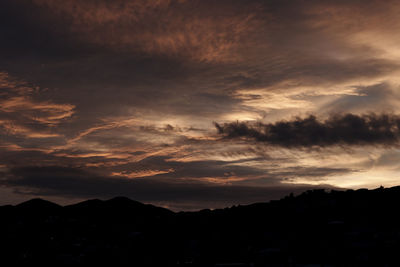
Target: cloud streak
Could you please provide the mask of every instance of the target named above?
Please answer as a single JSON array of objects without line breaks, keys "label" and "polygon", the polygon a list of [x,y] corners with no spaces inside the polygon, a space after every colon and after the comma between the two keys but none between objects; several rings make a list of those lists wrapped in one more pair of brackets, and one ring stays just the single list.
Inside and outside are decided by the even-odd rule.
[{"label": "cloud streak", "polygon": [[2,91],[0,95],[0,126],[6,134],[24,136],[30,138],[44,138],[61,136],[58,133],[52,132],[52,128],[56,126],[65,120],[70,118],[75,112],[75,106],[71,104],[61,104],[55,103],[49,100],[39,100],[35,99],[40,95],[40,87],[15,79],[5,72],[0,72],[0,88]]}]

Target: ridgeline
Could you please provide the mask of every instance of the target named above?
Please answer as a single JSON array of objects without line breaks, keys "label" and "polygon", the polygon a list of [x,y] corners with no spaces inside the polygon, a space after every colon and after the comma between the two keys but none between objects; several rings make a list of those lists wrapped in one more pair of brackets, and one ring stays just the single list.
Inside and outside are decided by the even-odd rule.
[{"label": "ridgeline", "polygon": [[203,210],[196,212],[176,212],[120,197],[105,201],[99,200],[90,200],[64,207],[41,199],[34,199],[15,206],[0,206],[1,259],[7,266],[18,265],[51,264],[55,266],[77,266],[97,264],[109,264],[113,266],[307,266],[312,263],[318,266],[400,266],[400,187],[382,188],[372,190],[362,189],[357,190],[337,191],[311,190],[296,196],[290,195],[280,200],[215,210]]}]

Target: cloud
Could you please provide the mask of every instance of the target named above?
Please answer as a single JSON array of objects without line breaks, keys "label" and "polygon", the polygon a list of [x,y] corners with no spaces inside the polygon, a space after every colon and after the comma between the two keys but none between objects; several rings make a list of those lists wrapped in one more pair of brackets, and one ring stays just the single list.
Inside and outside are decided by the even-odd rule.
[{"label": "cloud", "polygon": [[297,118],[291,121],[280,121],[270,124],[238,122],[221,124],[215,123],[218,133],[222,135],[226,138],[246,138],[272,145],[286,147],[322,147],[336,145],[381,145],[392,146],[398,144],[400,136],[400,117],[396,115],[386,114],[379,115],[373,113],[366,115],[357,115],[351,114],[335,115],[323,121],[317,120],[317,117],[311,115],[305,118]]},{"label": "cloud", "polygon": [[40,88],[23,81],[20,81],[12,77],[7,72],[0,72],[0,89],[2,90],[0,96],[0,126],[8,135],[20,135],[29,138],[40,138],[57,137],[61,135],[52,131],[53,128],[65,120],[70,118],[74,113],[75,106],[70,104],[58,104],[48,100],[36,100],[37,96],[40,95]]},{"label": "cloud", "polygon": [[[379,57],[379,52],[353,45],[348,39],[337,38],[334,32],[327,32],[326,28],[316,27],[319,21],[327,19],[322,14],[314,14],[319,10],[329,13],[327,7],[355,10],[361,9],[356,2],[341,3],[311,1],[306,4],[301,1],[293,1],[289,4],[275,1],[248,1],[244,2],[232,0],[212,1],[111,1],[101,0],[79,1],[40,0],[34,1],[19,1],[18,8],[11,8],[13,1],[5,0],[4,13],[10,13],[4,22],[10,29],[5,34],[15,33],[25,38],[5,38],[30,47],[9,53],[18,45],[14,44],[0,51],[8,55],[7,67],[38,82],[41,86],[58,89],[51,96],[75,105],[79,113],[79,127],[95,124],[97,118],[112,115],[140,116],[150,114],[168,116],[194,117],[204,125],[211,118],[217,120],[226,119],[261,118],[268,107],[277,110],[308,107],[306,102],[295,97],[306,91],[321,94],[346,91],[345,86],[363,83],[368,79],[378,79],[398,69],[397,61]],[[246,90],[265,88],[260,94],[260,99],[244,99]],[[48,59],[48,51],[61,51],[60,57],[53,55]],[[224,113],[232,113],[236,116],[226,117]],[[389,3],[381,6],[388,10]],[[241,97],[234,93],[243,92]],[[35,44],[43,42],[41,46]]]},{"label": "cloud", "polygon": [[[78,168],[83,172],[69,181],[66,176],[59,180],[89,186],[99,178],[99,190],[107,190],[106,184],[113,181],[136,192],[132,185],[168,183],[159,198],[151,197],[155,201],[161,201],[161,196],[172,199],[166,191],[176,192],[174,185],[184,190],[186,182],[188,191],[207,186],[223,193],[222,184],[240,196],[239,188],[264,186],[281,188],[283,182],[328,183],[339,185],[366,185],[387,180],[385,174],[375,174],[368,182],[363,173],[390,146],[397,144],[397,116],[389,115],[386,124],[383,116],[361,114],[399,114],[399,35],[399,1],[351,0],[304,1],[226,0],[154,0],[1,0],[0,5],[0,95],[0,164],[7,169],[49,165]],[[30,191],[66,194],[62,189],[30,185]],[[216,136],[212,121],[230,122],[238,120],[254,122],[219,124],[221,134]],[[30,181],[26,170],[20,186],[9,182],[9,188],[21,188]],[[196,201],[207,200],[207,191],[199,190]],[[50,177],[35,169],[35,175]],[[116,185],[111,187],[114,193],[121,192]],[[327,114],[344,113],[327,119]],[[81,188],[81,196],[90,195]],[[325,149],[291,149],[314,147]],[[383,126],[372,126],[378,120]],[[151,195],[150,186],[144,191]],[[63,176],[54,171],[54,177]],[[307,114],[319,114],[311,118]]]},{"label": "cloud", "polygon": [[373,110],[376,112],[396,112],[397,109],[400,103],[400,96],[397,91],[398,86],[387,83],[380,83],[367,86],[353,86],[356,94],[350,95],[343,95],[336,99],[329,101],[324,109],[325,110],[330,113],[335,112],[339,112],[364,113]]},{"label": "cloud", "polygon": [[246,39],[250,31],[254,31],[258,24],[254,14],[257,10],[255,4],[238,5],[225,0],[225,4],[213,3],[213,8],[209,9],[209,4],[204,1],[182,1],[160,0],[156,1],[136,0],[117,0],[113,1],[103,0],[78,1],[40,0],[33,0],[33,7],[52,15],[48,15],[48,20],[62,21],[67,33],[78,41],[113,50],[122,50],[137,53],[157,54],[171,57],[182,56],[192,60],[208,62],[221,61],[232,61],[236,60],[235,52]]}]

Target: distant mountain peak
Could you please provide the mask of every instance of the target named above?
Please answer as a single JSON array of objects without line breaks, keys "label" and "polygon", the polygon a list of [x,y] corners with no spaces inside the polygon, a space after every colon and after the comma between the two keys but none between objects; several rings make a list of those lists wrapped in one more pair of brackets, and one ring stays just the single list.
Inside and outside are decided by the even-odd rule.
[{"label": "distant mountain peak", "polygon": [[39,198],[35,198],[19,204],[15,206],[19,208],[40,209],[50,209],[61,208],[61,206],[55,203]]}]

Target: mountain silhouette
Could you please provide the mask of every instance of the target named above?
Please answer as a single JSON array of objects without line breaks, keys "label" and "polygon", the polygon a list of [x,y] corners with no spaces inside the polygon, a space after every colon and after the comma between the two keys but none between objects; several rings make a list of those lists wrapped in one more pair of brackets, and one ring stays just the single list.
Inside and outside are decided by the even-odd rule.
[{"label": "mountain silhouette", "polygon": [[280,200],[214,210],[207,209],[196,212],[177,212],[121,197],[105,200],[94,199],[63,207],[42,199],[34,199],[15,206],[6,205],[0,208],[1,219],[0,226],[2,239],[1,252],[2,261],[11,265],[51,264],[64,266],[101,264],[145,266],[305,266],[311,264],[318,266],[400,266],[400,215],[398,211],[400,206],[400,187],[382,188],[371,190],[363,189],[357,190],[337,191],[311,190],[296,196],[290,195]]},{"label": "mountain silhouette", "polygon": [[53,203],[49,201],[38,198],[35,198],[19,204],[15,207],[19,209],[30,210],[34,210],[39,211],[39,210],[43,211],[52,210],[56,210],[61,208],[61,206],[57,204]]}]

